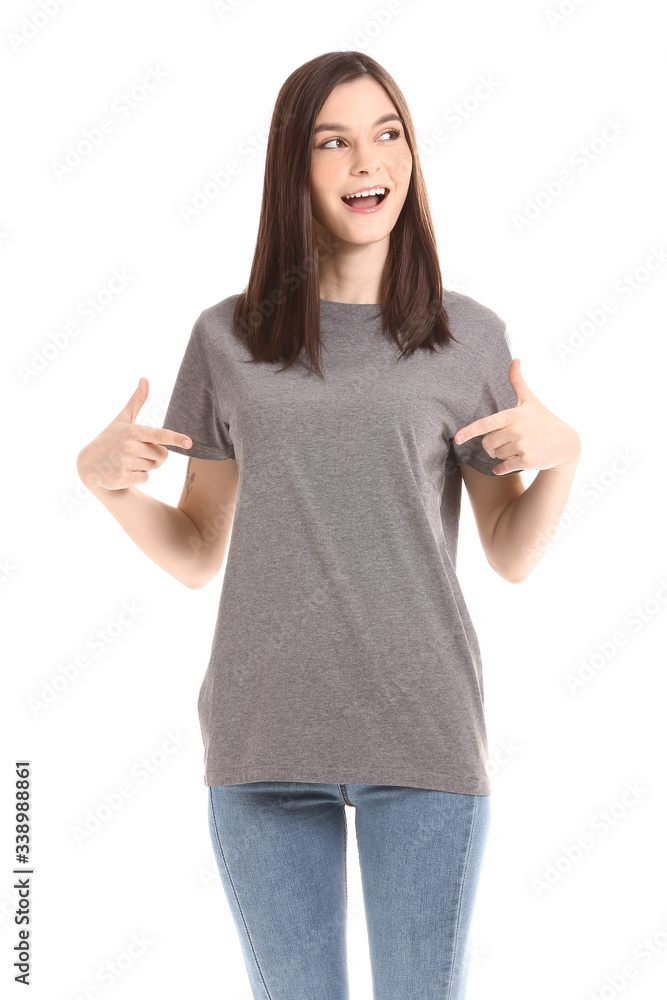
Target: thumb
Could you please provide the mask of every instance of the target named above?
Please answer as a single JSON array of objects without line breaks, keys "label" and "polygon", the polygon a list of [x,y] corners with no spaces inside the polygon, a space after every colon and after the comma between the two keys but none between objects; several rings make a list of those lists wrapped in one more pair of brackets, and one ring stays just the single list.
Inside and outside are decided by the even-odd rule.
[{"label": "thumb", "polygon": [[517,398],[517,404],[531,399],[533,395],[521,373],[520,366],[520,360],[517,358],[512,360],[509,370],[508,378]]},{"label": "thumb", "polygon": [[141,377],[137,387],[128,401],[115,419],[134,424],[140,410],[147,399],[149,386],[147,378]]}]

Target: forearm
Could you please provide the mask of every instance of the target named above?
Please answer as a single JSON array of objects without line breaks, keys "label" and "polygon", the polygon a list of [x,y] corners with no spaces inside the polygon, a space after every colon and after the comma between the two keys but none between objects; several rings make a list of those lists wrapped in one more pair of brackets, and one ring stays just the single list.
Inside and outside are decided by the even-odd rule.
[{"label": "forearm", "polygon": [[198,529],[185,512],[148,495],[134,485],[120,490],[89,489],[105,506],[129,536],[147,556],[165,571],[191,589],[201,588],[211,577],[206,561],[207,547]]},{"label": "forearm", "polygon": [[497,521],[492,538],[493,552],[492,564],[501,575],[510,582],[522,582],[535,568],[549,546],[564,511],[570,492],[578,461],[578,455],[573,461],[560,467],[541,470],[529,486],[505,507]]}]

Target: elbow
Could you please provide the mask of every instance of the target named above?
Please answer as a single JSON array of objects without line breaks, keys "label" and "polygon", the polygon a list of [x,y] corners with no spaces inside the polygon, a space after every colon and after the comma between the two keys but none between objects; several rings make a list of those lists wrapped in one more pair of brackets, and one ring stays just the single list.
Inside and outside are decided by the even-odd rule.
[{"label": "elbow", "polygon": [[493,550],[493,545],[488,545],[485,550],[487,561],[491,567],[501,578],[510,583],[517,584],[525,581],[534,567],[529,561],[522,557],[523,553],[510,552],[509,557],[502,558],[498,552]]},{"label": "elbow", "polygon": [[494,562],[490,562],[491,566],[498,575],[507,582],[514,584],[518,584],[524,582],[529,575],[530,570],[525,567],[514,566],[508,567],[501,566]]},{"label": "elbow", "polygon": [[523,583],[530,575],[536,564],[525,564],[513,566],[506,574],[504,578],[509,582],[515,584]]},{"label": "elbow", "polygon": [[217,576],[220,571],[221,567],[218,566],[213,569],[208,571],[204,576],[200,575],[194,579],[183,581],[188,588],[194,590],[198,590],[204,587],[213,579]]},{"label": "elbow", "polygon": [[530,568],[524,565],[523,566],[515,565],[505,569],[505,571],[501,574],[506,581],[513,584],[519,584],[525,581],[530,574]]},{"label": "elbow", "polygon": [[180,583],[191,590],[199,590],[208,582],[208,578],[204,578],[200,575],[196,576],[182,575],[177,577]]}]

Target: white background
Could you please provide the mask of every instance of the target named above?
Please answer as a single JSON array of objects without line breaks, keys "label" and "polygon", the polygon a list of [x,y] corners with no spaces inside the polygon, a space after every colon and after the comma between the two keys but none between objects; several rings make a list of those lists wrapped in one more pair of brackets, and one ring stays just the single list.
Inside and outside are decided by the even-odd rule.
[{"label": "white background", "polygon": [[[468,1000],[510,995],[516,1000],[656,1000],[667,981],[664,746],[666,556],[664,531],[665,155],[664,35],[659,4],[648,0],[564,3],[522,1],[306,4],[243,0],[234,3],[74,0],[45,16],[39,3],[11,1],[2,8],[2,207],[0,211],[3,351],[1,385],[4,468],[0,607],[3,615],[0,975],[11,982],[16,941],[13,838],[14,760],[31,759],[33,803],[32,998],[52,1000],[88,996],[250,999],[241,950],[219,879],[207,830],[203,752],[195,703],[210,649],[222,575],[201,591],[190,591],[151,562],[77,478],[76,454],[120,411],[144,375],[151,391],[138,420],[160,426],[193,322],[203,309],[244,288],[259,220],[266,132],[279,86],[296,67],[322,52],[341,48],[366,50],[395,77],[413,114],[435,223],[444,284],[490,306],[504,319],[527,385],[552,411],[578,429],[583,447],[570,498],[573,507],[536,570],[519,586],[495,575],[483,555],[464,490],[458,575],[482,645],[492,782],[492,827],[472,930]],[[350,998],[370,1000],[371,982],[352,810],[348,808]],[[77,167],[58,178],[56,165],[153,67],[166,75]],[[41,711],[31,707],[98,628],[111,629],[125,601],[142,611]],[[173,454],[142,488],[165,502],[178,503],[187,460]],[[233,158],[244,168],[188,223],[181,210]],[[80,844],[74,833],[128,780],[134,794]],[[105,963],[122,961],[135,933],[152,942],[108,988],[95,977]],[[76,309],[88,295],[102,302],[114,268],[132,278],[87,324]],[[78,318],[80,332],[38,364],[53,336]],[[170,730],[186,738],[179,750],[159,756]],[[566,681],[593,660],[588,679],[573,693]],[[566,168],[574,182],[555,195],[546,190]],[[145,782],[131,775],[153,754],[153,772]],[[590,847],[574,862],[572,848],[586,834]],[[515,222],[540,195],[532,221]],[[256,142],[254,159],[239,155],[244,143]],[[560,351],[583,326],[576,348]],[[607,119],[621,130],[611,139]]]}]

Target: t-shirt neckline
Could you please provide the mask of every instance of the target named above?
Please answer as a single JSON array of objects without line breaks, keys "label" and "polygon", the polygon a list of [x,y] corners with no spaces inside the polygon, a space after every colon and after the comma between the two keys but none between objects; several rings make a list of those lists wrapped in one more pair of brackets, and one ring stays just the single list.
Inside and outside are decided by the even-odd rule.
[{"label": "t-shirt neckline", "polygon": [[382,303],[352,303],[320,298],[320,304],[322,308],[327,308],[331,309],[335,308],[343,310],[377,310],[382,307]]}]

